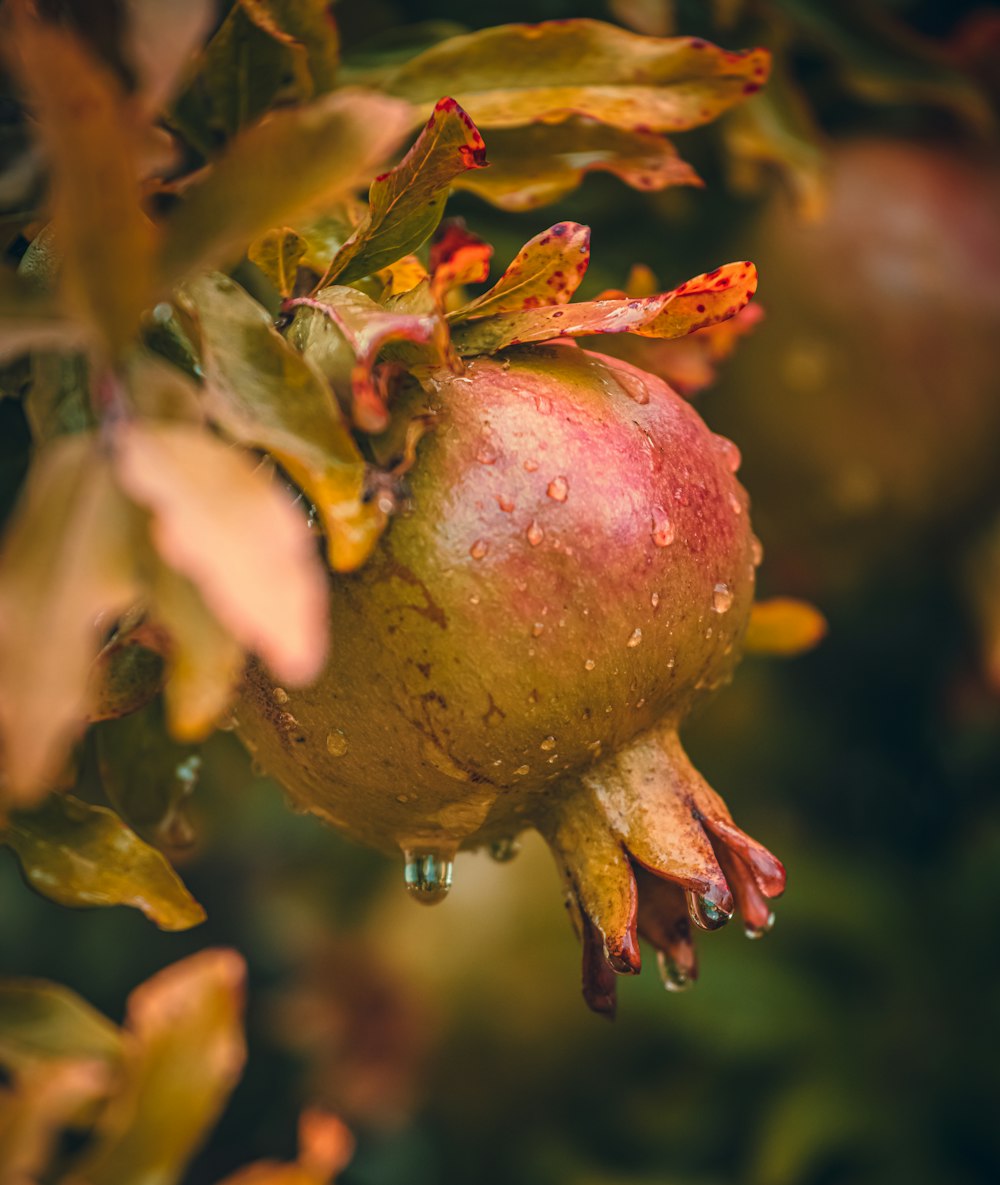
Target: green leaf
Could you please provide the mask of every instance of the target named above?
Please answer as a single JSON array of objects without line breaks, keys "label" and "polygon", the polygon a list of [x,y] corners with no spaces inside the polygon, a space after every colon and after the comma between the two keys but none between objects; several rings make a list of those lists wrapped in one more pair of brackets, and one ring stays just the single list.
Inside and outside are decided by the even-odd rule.
[{"label": "green leaf", "polygon": [[15,40],[18,44],[21,80],[37,117],[39,134],[48,158],[54,235],[60,249],[62,289],[66,304],[96,335],[106,353],[116,356],[138,335],[141,313],[150,301],[155,230],[142,209],[134,149],[135,125],[116,77],[94,58],[68,30],[32,19],[20,4],[12,9]]},{"label": "green leaf", "polygon": [[89,381],[89,368],[84,355],[55,353],[44,351],[34,353],[30,360],[31,381],[25,401],[25,410],[36,442],[42,444],[65,434],[83,432],[96,426],[96,418],[91,403]]},{"label": "green leaf", "polygon": [[375,501],[365,500],[366,465],[320,372],[276,332],[267,312],[241,288],[226,277],[215,273],[188,286],[184,293],[200,324],[206,384],[203,397],[207,413],[228,436],[246,446],[266,450],[276,459],[315,506],[326,535],[328,559],[333,570],[351,570],[361,565],[371,552],[385,526],[386,517]]},{"label": "green leaf", "polygon": [[15,803],[30,804],[59,772],[85,716],[89,669],[100,647],[101,634],[139,595],[132,548],[134,513],[117,488],[100,441],[88,433],[58,439],[38,452],[0,556],[0,731],[3,737],[8,793]]},{"label": "green leaf", "polygon": [[680,131],[710,121],[764,85],[770,56],[761,48],[732,54],[697,38],[649,38],[594,20],[565,20],[532,25],[505,25],[457,37],[431,48],[390,73],[380,75],[379,84],[385,91],[424,106],[443,93],[454,95],[480,128],[508,127],[538,121],[550,123],[585,115],[627,130]]},{"label": "green leaf", "polygon": [[250,242],[269,229],[348,197],[399,144],[412,120],[409,105],[371,92],[348,90],[329,95],[308,106],[277,112],[237,137],[200,183],[190,186],[180,207],[167,219],[160,261],[160,280],[170,288],[187,275],[232,259],[245,251]]},{"label": "green leaf", "polygon": [[0,364],[30,350],[75,350],[86,340],[83,328],[68,318],[52,297],[41,292],[5,267],[0,266]]},{"label": "green leaf", "polygon": [[327,589],[325,571],[317,556],[303,516],[296,512],[286,494],[242,452],[226,445],[200,427],[186,423],[130,421],[115,425],[114,460],[117,479],[133,500],[151,513],[150,537],[162,560],[194,583],[213,613],[243,646],[259,654],[276,675],[293,683],[311,681],[320,671],[326,650]]},{"label": "green leaf", "polygon": [[288,227],[271,230],[251,244],[248,253],[249,258],[264,274],[282,297],[287,298],[293,291],[297,270],[309,251],[308,244],[296,231]]},{"label": "green leaf", "polygon": [[289,336],[326,376],[335,389],[349,383],[355,422],[365,431],[377,433],[388,427],[388,412],[383,394],[378,388],[373,372],[377,358],[385,352],[389,361],[399,362],[408,369],[449,365],[453,361],[447,324],[436,308],[429,313],[411,313],[384,307],[352,287],[330,286],[299,308]]},{"label": "green leaf", "polygon": [[159,846],[176,847],[190,843],[191,830],[184,813],[184,805],[195,788],[202,760],[191,746],[178,744],[167,733],[161,704],[154,702],[143,709],[123,718],[102,724],[95,731],[97,756],[103,787],[112,806],[143,838]]},{"label": "green leaf", "polygon": [[451,183],[464,171],[480,169],[486,165],[485,145],[477,129],[464,111],[453,99],[445,98],[439,101],[414,145],[397,167],[377,178],[370,187],[368,215],[336,255],[325,278],[347,283],[373,273],[415,250],[431,235],[441,219]]},{"label": "green leaf", "polygon": [[0,1063],[11,1070],[35,1061],[62,1058],[117,1060],[122,1052],[121,1034],[117,1028],[76,994],[63,986],[42,980],[22,979],[0,979]]},{"label": "green leaf", "polygon": [[744,641],[744,648],[747,653],[786,657],[790,657],[813,649],[826,636],[828,625],[822,613],[808,602],[789,597],[778,597],[754,603]]},{"label": "green leaf", "polygon": [[130,995],[124,1027],[129,1035],[122,1087],[99,1116],[86,1152],[74,1172],[74,1179],[92,1185],[174,1185],[220,1113],[238,1079],[246,1057],[242,1026],[245,966],[239,955],[228,949],[207,950],[164,969]]},{"label": "green leaf", "polygon": [[491,131],[488,145],[490,168],[456,178],[456,188],[470,192],[507,211],[523,211],[556,201],[577,188],[586,173],[600,171],[611,173],[630,186],[641,191],[658,191],[673,185],[701,186],[702,182],[692,167],[680,158],[672,142],[657,133],[628,130],[574,116],[556,124],[538,123],[516,128],[499,128]]},{"label": "green leaf", "polygon": [[0,839],[14,850],[29,884],[41,894],[63,905],[77,907],[124,905],[136,908],[163,930],[186,930],[204,920],[204,911],[191,896],[161,853],[141,840],[113,811],[86,803],[67,795],[55,794],[34,813],[11,815]]},{"label": "green leaf", "polygon": [[336,26],[331,15],[329,0],[240,0],[240,6],[254,24],[285,47],[290,53],[297,82],[297,97],[306,98],[329,91],[335,84],[339,58],[339,42]]},{"label": "green leaf", "polygon": [[756,288],[756,270],[750,262],[730,264],[693,279],[664,294],[643,298],[606,299],[499,314],[456,325],[452,332],[452,342],[461,355],[492,353],[511,345],[595,334],[633,333],[652,338],[677,338],[735,315],[748,303]]},{"label": "green leaf", "polygon": [[588,267],[590,256],[590,228],[577,223],[561,222],[550,227],[525,244],[497,282],[490,290],[449,315],[449,320],[456,321],[565,303],[569,301],[579,285]]}]

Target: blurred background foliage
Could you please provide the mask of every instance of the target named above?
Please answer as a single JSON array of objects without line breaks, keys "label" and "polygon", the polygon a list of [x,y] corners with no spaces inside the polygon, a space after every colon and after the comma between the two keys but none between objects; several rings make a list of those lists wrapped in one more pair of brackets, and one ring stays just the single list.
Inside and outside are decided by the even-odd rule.
[{"label": "blurred background foliage", "polygon": [[[511,21],[596,15],[651,32],[702,35],[734,47],[761,42],[776,51],[783,152],[741,114],[682,139],[707,188],[641,195],[600,174],[559,204],[558,216],[594,226],[589,294],[623,285],[632,263],[646,262],[666,285],[734,256],[758,263],[765,318],[698,403],[712,427],[737,439],[764,549],[763,592],[808,595],[828,614],[831,635],[816,653],[783,665],[751,659],[687,734],[692,757],[747,829],[787,860],[790,886],[768,941],[749,946],[734,927],[700,943],[702,977],[694,992],[666,997],[654,974],[620,982],[619,1019],[611,1026],[589,1015],[578,998],[578,949],[559,902],[558,876],[542,844],[529,836],[512,865],[461,854],[449,902],[425,913],[407,902],[399,869],[287,810],[275,785],[255,775],[235,740],[221,733],[204,747],[198,787],[185,806],[190,825],[164,839],[209,920],[185,934],[161,934],[133,910],[69,911],[24,891],[13,859],[0,860],[0,972],[49,978],[70,987],[119,1023],[129,990],[167,964],[209,946],[233,946],[248,959],[247,1071],[187,1180],[209,1183],[256,1157],[295,1157],[299,1112],[315,1103],[343,1115],[358,1142],[343,1185],[724,1185],[984,1185],[1000,1180],[998,1025],[1000,954],[993,919],[1000,904],[1000,714],[995,651],[1000,615],[995,539],[1000,498],[1000,234],[996,116],[1000,7],[972,0],[826,4],[820,0],[614,0],[483,1],[350,0],[335,9],[345,52],[361,61],[374,43],[411,45],[438,22],[469,28]],[[462,194],[450,206],[505,259],[549,221],[549,210],[503,215]],[[0,403],[0,497],[8,510],[22,470],[24,443],[9,400]]]}]

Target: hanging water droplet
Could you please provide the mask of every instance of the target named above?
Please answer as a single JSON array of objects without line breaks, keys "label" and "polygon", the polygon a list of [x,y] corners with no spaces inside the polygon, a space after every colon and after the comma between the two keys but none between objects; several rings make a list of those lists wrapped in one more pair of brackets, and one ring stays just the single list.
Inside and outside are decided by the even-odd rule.
[{"label": "hanging water droplet", "polygon": [[761,541],[756,535],[752,535],[751,540],[751,556],[754,567],[759,567],[763,560],[764,556],[764,549]]},{"label": "hanging water droplet", "polygon": [[526,776],[529,772],[529,767],[527,764],[523,764],[514,770],[515,775],[520,776]]},{"label": "hanging water droplet", "polygon": [[472,545],[469,550],[469,554],[473,559],[480,560],[484,558],[489,553],[489,545],[488,541],[481,539],[477,539]]},{"label": "hanging water droplet", "polygon": [[532,521],[526,533],[529,544],[534,547],[539,545],[544,537],[544,531],[536,521]]},{"label": "hanging water droplet", "polygon": [[728,913],[706,897],[700,895],[691,890],[685,890],[685,895],[688,913],[691,920],[702,929],[709,930],[715,930],[720,928],[730,921],[732,914]]},{"label": "hanging water droplet", "polygon": [[288,702],[289,698],[288,693],[282,687],[275,687],[272,691],[272,695],[275,701],[280,704],[284,704]]},{"label": "hanging water droplet", "polygon": [[514,837],[505,837],[492,843],[489,848],[490,857],[497,862],[505,863],[514,859],[520,853],[520,842]]},{"label": "hanging water droplet", "polygon": [[533,637],[539,637],[543,632],[545,627],[543,622],[534,622],[531,632]]},{"label": "hanging water droplet", "polygon": [[558,502],[565,502],[568,497],[569,486],[567,478],[560,475],[551,480],[547,487],[547,495],[554,500]]},{"label": "hanging water droplet", "polygon": [[664,987],[667,991],[676,993],[686,991],[694,986],[695,980],[665,952],[659,951],[657,955],[657,962],[659,974]]},{"label": "hanging water droplet", "polygon": [[587,671],[590,671],[594,669],[596,665],[595,660],[589,658],[585,661],[584,666]]},{"label": "hanging water droplet", "polygon": [[636,627],[630,636],[627,642],[627,647],[634,648],[638,646],[642,641],[642,628]]},{"label": "hanging water droplet", "polygon": [[712,607],[713,611],[719,614],[724,614],[729,610],[733,602],[733,595],[729,587],[726,583],[720,582],[715,584],[713,591],[712,602]]},{"label": "hanging water droplet", "polygon": [[171,319],[173,315],[173,308],[171,304],[167,302],[161,302],[156,305],[152,311],[152,318],[158,324],[167,324]]},{"label": "hanging water droplet", "polygon": [[652,509],[652,537],[654,544],[658,547],[668,547],[673,541],[675,536],[675,529],[663,509],[657,506]]},{"label": "hanging water droplet", "polygon": [[732,440],[720,435],[715,435],[713,443],[723,458],[724,462],[731,473],[736,473],[740,467],[742,458],[739,448]]},{"label": "hanging water droplet", "polygon": [[748,923],[744,925],[744,932],[746,937],[752,940],[756,940],[761,938],[772,930],[775,920],[775,916],[773,912],[769,912],[766,920],[762,926],[755,926]]},{"label": "hanging water droplet", "polygon": [[411,898],[423,904],[434,904],[443,900],[451,887],[453,875],[453,859],[445,853],[433,851],[414,852],[409,850],[404,853],[404,880],[406,888]]},{"label": "hanging water droplet", "polygon": [[549,735],[542,740],[540,744],[541,749],[548,752],[553,750],[557,744],[554,736]]},{"label": "hanging water droplet", "polygon": [[349,747],[347,738],[343,731],[339,729],[335,729],[329,733],[326,738],[326,746],[327,750],[332,756],[341,757],[347,753]]}]

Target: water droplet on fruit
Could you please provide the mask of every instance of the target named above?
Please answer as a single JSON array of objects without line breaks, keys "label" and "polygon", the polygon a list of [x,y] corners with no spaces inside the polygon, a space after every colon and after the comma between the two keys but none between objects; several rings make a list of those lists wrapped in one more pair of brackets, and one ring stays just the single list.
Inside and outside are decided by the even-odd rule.
[{"label": "water droplet on fruit", "polygon": [[760,926],[755,926],[748,923],[744,925],[744,933],[747,938],[752,940],[756,940],[761,938],[772,930],[775,920],[775,915],[770,911],[764,924]]},{"label": "water droplet on fruit", "polygon": [[496,463],[497,459],[497,454],[491,449],[484,446],[479,449],[476,459],[480,464],[487,465],[492,465]]},{"label": "water droplet on fruit", "polygon": [[742,458],[739,448],[732,440],[717,434],[714,438],[714,443],[730,472],[735,474],[739,470]]},{"label": "water droplet on fruit", "polygon": [[156,305],[152,311],[152,318],[158,324],[167,324],[171,319],[173,315],[173,308],[171,304],[167,302],[161,302]]},{"label": "water droplet on fruit", "polygon": [[665,952],[659,951],[657,955],[657,962],[659,974],[665,990],[676,993],[688,990],[694,986],[695,980],[691,977]]},{"label": "water droplet on fruit", "polygon": [[287,691],[279,686],[272,689],[272,695],[275,701],[280,704],[285,704],[289,701],[289,697]]},{"label": "water droplet on fruit", "polygon": [[567,500],[569,487],[567,478],[563,476],[558,476],[548,483],[547,492],[549,497],[558,502],[564,502]]},{"label": "water droplet on fruit", "polygon": [[532,459],[528,459],[523,462],[523,467],[526,472],[535,472],[539,467],[537,460]]},{"label": "water droplet on fruit", "polygon": [[497,500],[500,510],[506,513],[509,513],[513,511],[515,507],[515,503],[501,495],[496,495]]},{"label": "water droplet on fruit", "polygon": [[752,535],[751,540],[751,555],[754,568],[761,566],[764,556],[764,549],[761,541],[756,535]]},{"label": "water droplet on fruit", "polygon": [[398,794],[396,797],[396,801],[401,804],[405,804],[411,800],[407,794]]},{"label": "water droplet on fruit", "polygon": [[347,753],[349,747],[347,738],[342,730],[336,729],[327,734],[326,740],[326,746],[327,750],[332,756],[341,757]]},{"label": "water droplet on fruit", "polygon": [[515,775],[520,776],[524,776],[528,774],[531,768],[526,764],[520,766],[514,770]]},{"label": "water droplet on fruit", "polygon": [[539,394],[535,398],[535,402],[537,410],[544,415],[551,413],[553,404],[547,396]]},{"label": "water droplet on fruit", "polygon": [[737,516],[742,515],[743,509],[741,502],[736,495],[731,493],[729,496],[729,504],[732,511]]},{"label": "water droplet on fruit", "polygon": [[489,848],[490,857],[497,862],[505,863],[514,859],[520,853],[520,842],[514,837],[505,837],[492,843]]},{"label": "water droplet on fruit", "polygon": [[690,890],[685,890],[685,895],[689,917],[699,927],[706,930],[716,930],[725,925],[731,918],[732,914],[725,911],[709,899]]},{"label": "water droplet on fruit", "polygon": [[544,630],[544,623],[538,622],[534,622],[531,632],[533,637],[539,637]]},{"label": "water droplet on fruit", "polygon": [[411,898],[423,904],[436,904],[445,898],[452,884],[453,872],[453,860],[449,854],[436,851],[413,851],[407,850],[404,854],[404,880],[406,888]]},{"label": "water droplet on fruit", "polygon": [[594,669],[596,665],[595,660],[589,658],[585,661],[584,666],[587,671],[590,671]]},{"label": "water droplet on fruit", "polygon": [[552,751],[556,745],[555,737],[550,735],[545,737],[540,744],[540,748],[544,751]]},{"label": "water droplet on fruit", "polygon": [[477,539],[470,548],[469,553],[473,559],[480,560],[484,558],[489,553],[489,543],[485,540],[481,539]]},{"label": "water droplet on fruit", "polygon": [[712,600],[712,607],[713,611],[719,614],[724,614],[729,610],[733,602],[733,595],[728,585],[721,582],[714,585]]},{"label": "water droplet on fruit", "polygon": [[630,648],[635,648],[642,642],[642,631],[640,627],[635,627],[627,642],[627,646]]},{"label": "water droplet on fruit", "polygon": [[675,530],[664,510],[660,507],[654,507],[652,513],[652,537],[654,544],[658,547],[666,547],[673,542],[675,535]]},{"label": "water droplet on fruit", "polygon": [[658,606],[660,602],[660,594],[655,591],[651,595],[650,602],[653,609],[655,610]]},{"label": "water droplet on fruit", "polygon": [[532,521],[526,533],[529,544],[534,547],[539,545],[542,541],[544,537],[544,531],[536,521]]}]

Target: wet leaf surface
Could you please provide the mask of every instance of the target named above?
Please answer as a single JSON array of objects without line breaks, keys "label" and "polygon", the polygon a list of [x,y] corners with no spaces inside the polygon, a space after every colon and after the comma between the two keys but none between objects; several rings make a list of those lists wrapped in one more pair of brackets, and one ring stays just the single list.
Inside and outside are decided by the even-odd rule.
[{"label": "wet leaf surface", "polygon": [[28,804],[42,794],[46,782],[57,775],[84,718],[90,666],[100,647],[102,633],[139,593],[132,552],[133,512],[113,481],[107,457],[90,433],[57,440],[38,454],[8,533],[0,562],[0,729],[3,733],[8,796],[16,803]]},{"label": "wet leaf surface", "polygon": [[379,78],[386,91],[420,104],[434,102],[441,93],[453,94],[480,127],[506,127],[538,121],[552,123],[573,116],[588,116],[617,127],[632,130],[678,131],[708,122],[764,85],[770,58],[764,49],[732,54],[697,38],[649,39],[595,20],[564,20],[532,25],[505,25],[449,39]]},{"label": "wet leaf surface", "polygon": [[482,169],[486,164],[486,150],[482,137],[468,116],[452,98],[439,100],[415,143],[399,165],[373,182],[369,194],[369,210],[364,220],[336,255],[325,278],[346,283],[377,271],[415,250],[431,235],[441,219],[451,183],[465,171]]},{"label": "wet leaf surface", "polygon": [[151,540],[165,562],[196,584],[210,609],[245,647],[261,655],[275,673],[291,682],[308,681],[321,668],[326,648],[326,578],[303,517],[294,510],[286,494],[242,452],[227,446],[200,427],[179,423],[135,423],[121,423],[115,434],[116,476],[133,499],[151,513]]},{"label": "wet leaf surface", "polygon": [[136,908],[163,930],[187,930],[203,921],[205,915],[161,853],[141,840],[113,811],[56,793],[36,812],[11,816],[0,838],[15,852],[28,883],[43,895],[65,906],[79,907],[125,905]]},{"label": "wet leaf surface", "polygon": [[364,501],[366,466],[323,377],[313,365],[286,342],[274,328],[268,313],[242,289],[225,277],[216,275],[194,282],[187,291],[200,323],[207,384],[203,396],[209,416],[232,438],[245,446],[266,449],[303,490],[316,508],[326,534],[328,559],[334,570],[350,570],[365,562],[385,526],[385,517],[376,504]]},{"label": "wet leaf surface", "polygon": [[652,338],[676,338],[736,315],[749,301],[756,289],[756,270],[751,263],[731,263],[704,275],[696,277],[666,293],[645,298],[599,300],[499,314],[455,326],[452,336],[454,345],[461,355],[492,353],[511,345],[593,334],[633,333]]}]

